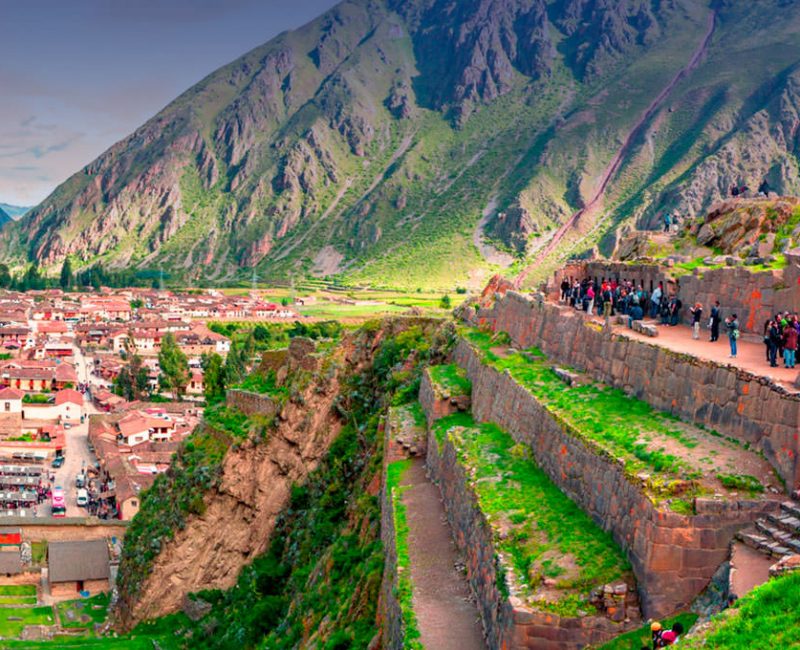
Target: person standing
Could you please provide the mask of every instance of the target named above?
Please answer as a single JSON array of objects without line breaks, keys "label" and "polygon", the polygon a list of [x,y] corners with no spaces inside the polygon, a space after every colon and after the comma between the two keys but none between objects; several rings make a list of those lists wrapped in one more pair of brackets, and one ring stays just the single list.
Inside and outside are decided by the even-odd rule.
[{"label": "person standing", "polygon": [[654,319],[656,318],[658,314],[660,301],[663,294],[662,284],[660,283],[653,292],[650,298],[650,317]]},{"label": "person standing", "polygon": [[715,301],[714,305],[711,310],[711,316],[710,320],[711,334],[710,341],[713,342],[717,341],[719,337],[719,328],[721,320],[720,305],[719,301]]},{"label": "person standing", "polygon": [[737,354],[737,343],[740,335],[739,322],[736,314],[733,314],[724,320],[725,322],[731,350],[730,358],[736,358]]},{"label": "person standing", "polygon": [[784,363],[786,368],[795,368],[796,352],[798,345],[798,332],[794,325],[794,321],[790,319],[783,333],[784,345]]},{"label": "person standing", "polygon": [[670,326],[677,326],[680,320],[680,311],[682,307],[682,302],[677,295],[671,299],[670,304],[669,310],[670,318],[669,322]]},{"label": "person standing", "polygon": [[672,222],[670,213],[666,213],[664,217],[664,232],[667,233],[670,231],[670,227]]},{"label": "person standing", "polygon": [[699,340],[700,326],[702,315],[703,309],[702,304],[698,302],[694,306],[690,308],[690,312],[692,315],[692,338],[695,340]]},{"label": "person standing", "polygon": [[782,341],[782,332],[777,322],[771,318],[767,332],[768,359],[771,367],[777,367],[777,353]]}]

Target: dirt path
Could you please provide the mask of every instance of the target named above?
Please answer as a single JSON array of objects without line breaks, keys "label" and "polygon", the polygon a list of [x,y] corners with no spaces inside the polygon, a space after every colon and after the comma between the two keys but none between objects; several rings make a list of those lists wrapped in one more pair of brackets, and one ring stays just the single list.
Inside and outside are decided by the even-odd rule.
[{"label": "dirt path", "polygon": [[437,488],[427,478],[422,459],[417,459],[405,474],[403,484],[410,486],[403,495],[409,528],[408,540],[414,608],[418,621],[422,645],[429,650],[485,650],[477,608],[470,599],[470,592],[465,576],[455,568],[458,556]]},{"label": "dirt path", "polygon": [[623,144],[609,163],[602,176],[600,184],[592,197],[585,207],[573,214],[557,231],[546,247],[542,249],[534,262],[523,269],[515,280],[515,286],[520,287],[532,269],[552,252],[566,234],[582,220],[592,222],[602,206],[602,201],[609,184],[620,168],[626,156],[646,125],[652,118],[668,96],[677,85],[696,68],[707,51],[716,26],[717,13],[713,9],[709,14],[706,34],[686,66],[680,70],[651,103],[629,132]]},{"label": "dirt path", "polygon": [[739,598],[743,597],[753,589],[769,580],[769,568],[776,560],[739,542],[733,542],[731,558],[731,573],[730,582],[731,592]]}]

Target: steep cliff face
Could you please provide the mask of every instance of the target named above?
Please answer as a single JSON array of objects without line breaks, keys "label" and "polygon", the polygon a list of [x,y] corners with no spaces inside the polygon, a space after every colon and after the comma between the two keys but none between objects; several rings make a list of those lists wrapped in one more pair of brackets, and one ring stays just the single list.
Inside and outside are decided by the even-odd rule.
[{"label": "steep cliff face", "polygon": [[[479,283],[490,267],[469,237],[485,211],[499,213],[519,205],[543,233],[560,225],[593,196],[607,166],[619,155],[622,163],[609,181],[603,204],[610,216],[599,229],[586,228],[563,242],[585,248],[622,220],[652,226],[664,208],[698,215],[736,184],[760,185],[766,178],[777,193],[798,193],[798,78],[800,5],[777,0],[748,3],[715,2],[712,38],[665,96],[661,94],[705,38],[710,20],[706,0],[471,0],[456,3],[443,0],[347,0],[305,27],[282,35],[210,75],[121,142],[69,179],[23,220],[4,229],[0,257],[14,262],[29,259],[55,268],[68,255],[75,266],[104,265],[151,270],[162,266],[177,278],[212,283],[245,275],[256,265],[261,276],[338,275],[347,280],[406,286],[448,286],[471,279]],[[529,233],[521,226],[489,233],[517,250]],[[621,151],[633,131],[639,135]]]}]

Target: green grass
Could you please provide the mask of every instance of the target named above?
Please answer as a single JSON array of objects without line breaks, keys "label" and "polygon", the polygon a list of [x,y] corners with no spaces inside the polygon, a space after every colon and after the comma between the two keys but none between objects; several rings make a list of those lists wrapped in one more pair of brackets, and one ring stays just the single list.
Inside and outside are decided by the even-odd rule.
[{"label": "green grass", "polygon": [[62,602],[57,604],[61,625],[65,628],[87,628],[91,631],[94,625],[103,623],[106,619],[109,602],[109,594],[101,593],[86,599],[80,599]]},{"label": "green grass", "polygon": [[401,497],[407,488],[401,485],[403,477],[411,465],[412,460],[401,460],[388,464],[386,483],[392,503],[395,534],[395,543],[397,558],[397,581],[396,596],[400,606],[404,625],[403,630],[404,648],[411,650],[424,650],[419,640],[420,634],[412,600],[413,592],[408,545],[409,528],[407,518],[407,509]]},{"label": "green grass", "polygon": [[764,492],[764,487],[757,478],[750,475],[728,474],[718,473],[717,478],[726,489],[733,490],[744,491],[753,494]]},{"label": "green grass", "polygon": [[681,647],[691,650],[703,648],[712,648],[716,650],[740,650],[744,648],[751,650],[781,650],[800,647],[800,572],[794,572],[772,580],[758,587],[738,602],[732,612],[727,612],[715,618],[711,630],[699,638],[681,640]]},{"label": "green grass", "polygon": [[21,633],[24,627],[28,625],[54,625],[54,618],[52,608],[48,606],[46,607],[16,607],[0,608],[0,637],[18,637]]},{"label": "green grass", "polygon": [[37,589],[35,585],[0,585],[0,595],[9,596],[25,596],[36,595]]},{"label": "green grass", "polygon": [[449,364],[447,365],[431,366],[428,370],[431,379],[435,386],[439,387],[450,396],[470,395],[472,389],[470,380],[467,377],[465,371],[455,364]]},{"label": "green grass", "polygon": [[[532,354],[514,353],[503,358],[492,352],[495,342],[491,333],[465,328],[461,333],[483,356],[486,363],[502,372],[508,370],[515,381],[525,388],[559,420],[569,425],[577,434],[608,453],[624,462],[626,471],[631,477],[643,472],[649,474],[648,489],[654,499],[674,496],[678,493],[685,498],[691,497],[684,482],[697,479],[702,471],[690,454],[680,458],[659,448],[650,448],[646,442],[655,434],[670,438],[688,450],[696,447],[696,441],[674,425],[675,419],[656,411],[645,402],[626,395],[623,391],[588,382],[574,387],[568,387],[559,379],[544,357]],[[685,504],[677,503],[678,511],[685,511]]]},{"label": "green grass", "polygon": [[[455,447],[461,465],[469,476],[481,510],[495,530],[494,541],[497,549],[511,564],[524,595],[531,606],[563,616],[576,616],[591,607],[584,602],[593,588],[631,576],[631,567],[609,533],[602,531],[583,510],[567,497],[532,460],[526,447],[515,443],[511,436],[492,423],[476,424],[469,415],[461,413],[438,420],[433,428],[440,447],[447,441]],[[553,578],[561,595],[555,599],[534,600],[544,578]],[[502,525],[508,533],[500,536],[498,530]]]},{"label": "green grass", "polygon": [[[648,624],[637,630],[622,635],[610,642],[598,647],[598,650],[640,650],[644,647],[650,648],[652,646],[650,625]],[[688,631],[698,618],[697,614],[687,612],[661,621],[663,628],[667,629],[671,628],[674,623],[679,622],[683,625],[685,630]]]}]

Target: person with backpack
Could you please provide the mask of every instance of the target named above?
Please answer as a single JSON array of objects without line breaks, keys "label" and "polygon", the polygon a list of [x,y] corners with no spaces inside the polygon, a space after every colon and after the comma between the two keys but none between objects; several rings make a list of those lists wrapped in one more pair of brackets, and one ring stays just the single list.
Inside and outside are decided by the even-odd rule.
[{"label": "person with backpack", "polygon": [[682,302],[676,295],[670,300],[669,311],[670,318],[669,322],[670,326],[677,326],[680,320],[680,311],[682,307]]},{"label": "person with backpack", "polygon": [[670,231],[671,224],[672,222],[670,213],[666,213],[664,217],[664,232],[667,233]]},{"label": "person with backpack", "polygon": [[650,298],[650,317],[654,319],[656,318],[658,314],[660,301],[663,294],[662,283],[660,283],[653,292]]},{"label": "person with backpack", "polygon": [[768,359],[771,367],[777,367],[777,356],[778,350],[782,343],[782,332],[780,326],[773,318],[769,322],[765,338],[767,342],[768,350]]},{"label": "person with backpack", "polygon": [[736,358],[737,354],[737,344],[740,334],[739,324],[737,314],[733,314],[725,319],[726,328],[729,340],[731,353],[729,358]]}]

